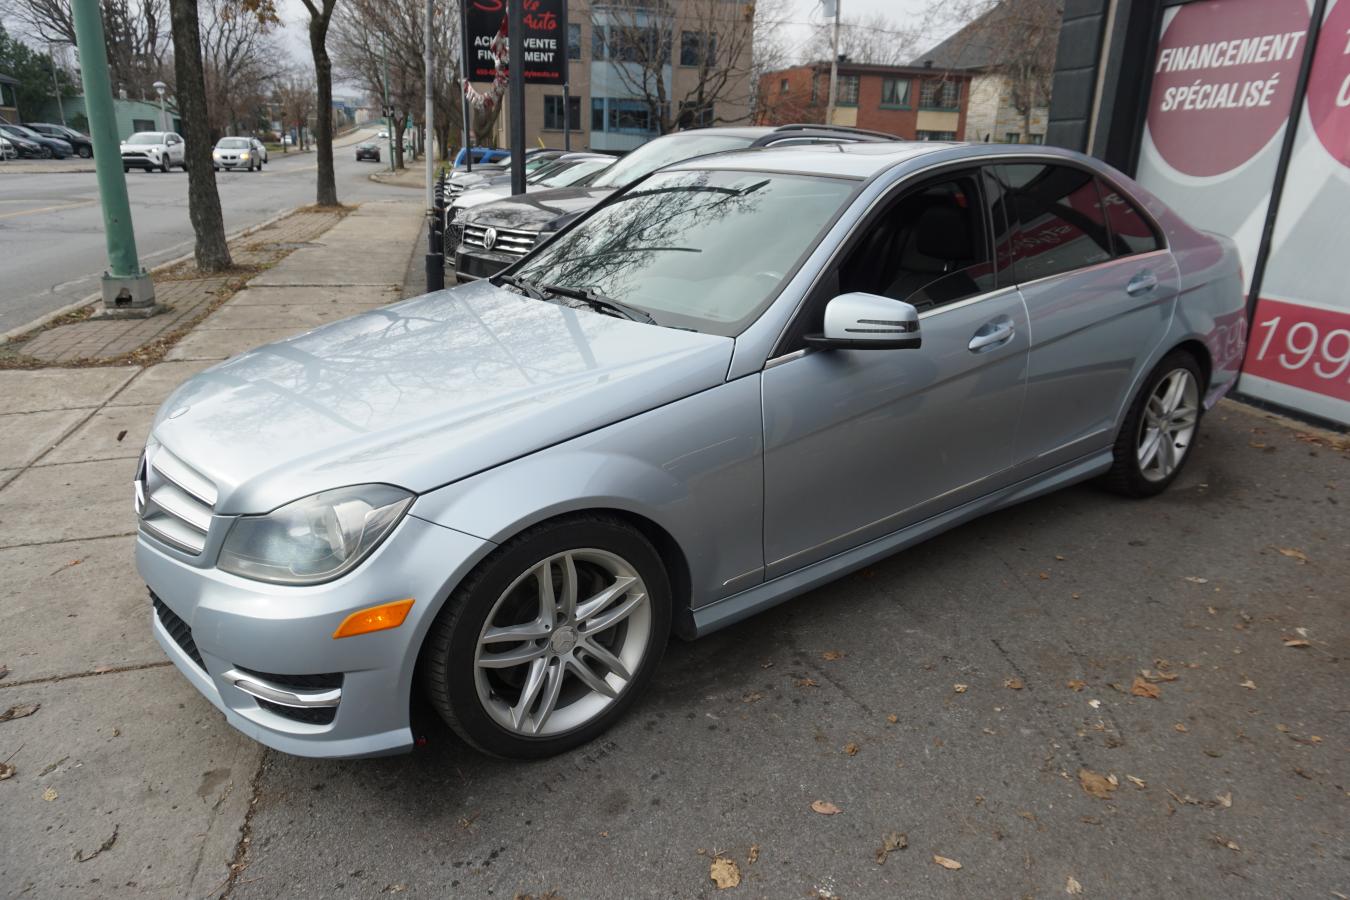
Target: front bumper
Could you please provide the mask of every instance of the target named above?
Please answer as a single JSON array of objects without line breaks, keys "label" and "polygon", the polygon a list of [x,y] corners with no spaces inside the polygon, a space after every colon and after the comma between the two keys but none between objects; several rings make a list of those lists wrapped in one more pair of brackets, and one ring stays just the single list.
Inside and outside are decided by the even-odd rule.
[{"label": "front bumper", "polygon": [[[269,585],[179,561],[142,534],[137,540],[136,561],[141,576],[169,613],[150,612],[155,638],[180,671],[239,730],[267,746],[296,755],[316,757],[359,757],[401,752],[413,746],[408,707],[418,649],[447,593],[492,546],[489,542],[407,515],[380,548],[356,570],[330,583],[306,587]],[[416,602],[399,628],[335,640],[330,636],[351,612],[407,596]],[[288,689],[305,701],[321,698],[328,702],[315,704],[325,715],[294,714],[296,707],[285,707]],[[295,683],[326,676],[316,689],[295,690]],[[260,694],[284,701],[280,713],[275,703],[259,699]],[[237,687],[242,672],[249,683]]]}]

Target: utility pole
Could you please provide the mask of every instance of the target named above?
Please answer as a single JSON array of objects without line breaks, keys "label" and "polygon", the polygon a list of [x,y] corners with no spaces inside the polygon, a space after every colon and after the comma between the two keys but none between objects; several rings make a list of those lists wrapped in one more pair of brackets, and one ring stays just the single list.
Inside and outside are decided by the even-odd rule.
[{"label": "utility pole", "polygon": [[71,5],[81,66],[81,74],[100,196],[109,266],[102,279],[102,293],[105,313],[132,315],[150,315],[159,310],[150,276],[139,264],[124,172],[121,165],[120,140],[114,111],[102,19],[98,0],[72,0]]},{"label": "utility pole", "polygon": [[434,113],[433,91],[434,67],[433,28],[434,0],[425,0],[424,35],[425,76],[424,81],[424,130],[423,145],[425,160],[425,196],[428,246],[425,258],[425,267],[428,292],[440,290],[444,288],[444,260],[441,254],[434,191],[434,154],[432,149]]},{"label": "utility pole", "polygon": [[526,190],[525,173],[525,109],[523,0],[509,0],[509,79],[510,115],[511,177],[511,195],[524,194]]},{"label": "utility pole", "polygon": [[49,42],[49,60],[51,64],[54,93],[58,107],[58,111],[62,126],[66,128],[67,122],[64,113],[60,87],[58,77],[57,68],[54,54],[53,45]]},{"label": "utility pole", "polygon": [[827,111],[825,124],[833,126],[837,102],[840,13],[841,0],[822,0],[827,14],[833,8],[832,51]]}]

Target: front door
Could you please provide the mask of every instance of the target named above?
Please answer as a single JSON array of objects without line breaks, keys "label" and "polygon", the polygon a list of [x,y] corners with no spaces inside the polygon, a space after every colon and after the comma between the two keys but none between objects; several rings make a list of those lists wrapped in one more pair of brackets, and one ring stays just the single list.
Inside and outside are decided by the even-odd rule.
[{"label": "front door", "polygon": [[[1013,461],[1013,447],[1023,399],[1029,332],[1024,303],[1014,287],[998,285],[991,259],[990,220],[976,173],[946,175],[902,193],[859,226],[837,265],[824,274],[780,356],[767,365],[762,378],[765,443],[765,577],[773,578],[884,535],[1004,485]],[[910,302],[920,310],[921,348],[899,350],[809,350],[793,357],[799,335],[816,329],[825,304],[833,295],[860,290]]]},{"label": "front door", "polygon": [[1005,188],[1010,217],[1014,220],[1013,265],[1028,311],[1033,339],[1028,367],[1027,398],[1016,448],[1023,475],[1031,475],[1111,446],[1116,418],[1126,403],[1141,368],[1168,328],[1178,287],[1177,267],[1147,218],[1114,189],[1086,170],[1064,165],[1031,163],[997,166],[996,171]]}]

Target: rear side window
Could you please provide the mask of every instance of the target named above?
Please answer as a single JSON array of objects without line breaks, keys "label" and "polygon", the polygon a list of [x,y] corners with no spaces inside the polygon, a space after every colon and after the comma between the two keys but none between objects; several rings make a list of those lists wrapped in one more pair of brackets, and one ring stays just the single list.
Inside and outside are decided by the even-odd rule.
[{"label": "rear side window", "polygon": [[1162,243],[1151,222],[1134,204],[1111,185],[1099,179],[1099,183],[1103,204],[1110,229],[1115,256],[1123,256],[1151,252],[1162,248]]},{"label": "rear side window", "polygon": [[1015,224],[1012,245],[1013,264],[1019,283],[1052,276],[1108,261],[1112,258],[1110,236],[1095,176],[1073,167],[1042,164],[1016,164],[997,167],[998,176],[1004,187],[1007,207]]}]

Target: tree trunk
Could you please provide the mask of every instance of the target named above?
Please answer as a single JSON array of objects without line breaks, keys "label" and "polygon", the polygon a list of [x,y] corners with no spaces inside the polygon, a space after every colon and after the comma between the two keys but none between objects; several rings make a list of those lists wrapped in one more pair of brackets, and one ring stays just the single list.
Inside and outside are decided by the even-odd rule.
[{"label": "tree trunk", "polygon": [[339,206],[336,188],[333,156],[332,103],[332,67],[326,48],[326,39],[332,7],[325,3],[325,12],[322,16],[311,18],[309,29],[311,48],[314,60],[317,86],[316,133],[317,177],[316,204],[320,206]]},{"label": "tree trunk", "polygon": [[196,0],[171,0],[170,9],[178,106],[182,122],[189,190],[189,213],[195,236],[195,260],[199,269],[205,272],[221,271],[233,265],[225,235],[223,220],[212,162],[212,143],[210,139]]}]

